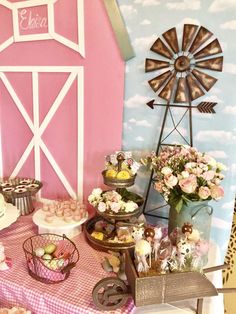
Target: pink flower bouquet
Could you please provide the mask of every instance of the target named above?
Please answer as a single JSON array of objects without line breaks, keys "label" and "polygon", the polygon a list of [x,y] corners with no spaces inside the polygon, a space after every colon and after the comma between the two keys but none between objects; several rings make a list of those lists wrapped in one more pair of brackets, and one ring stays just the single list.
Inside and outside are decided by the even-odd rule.
[{"label": "pink flower bouquet", "polygon": [[226,168],[223,164],[218,162],[208,154],[199,152],[196,148],[192,147],[178,146],[166,146],[157,157],[154,152],[141,162],[145,164],[150,164],[156,174],[154,186],[155,189],[162,194],[167,203],[176,208],[177,212],[181,211],[183,204],[189,201],[218,200],[224,196],[224,190],[220,185],[224,176],[221,172],[222,170],[226,170]]}]

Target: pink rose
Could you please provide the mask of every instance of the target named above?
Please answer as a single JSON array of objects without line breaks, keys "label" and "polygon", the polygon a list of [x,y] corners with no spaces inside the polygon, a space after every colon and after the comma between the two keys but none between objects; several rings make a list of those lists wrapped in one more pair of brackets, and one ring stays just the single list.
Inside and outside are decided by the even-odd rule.
[{"label": "pink rose", "polygon": [[222,187],[221,186],[213,185],[210,189],[212,198],[216,200],[217,200],[221,199],[224,195],[224,191]]},{"label": "pink rose", "polygon": [[154,188],[160,193],[163,193],[163,183],[161,182],[157,182],[154,184]]},{"label": "pink rose", "polygon": [[202,174],[202,176],[206,181],[210,181],[214,178],[215,174],[215,171],[211,170],[207,171]]},{"label": "pink rose", "polygon": [[197,187],[197,183],[196,176],[191,174],[188,178],[183,179],[179,181],[179,185],[183,192],[190,194],[191,193],[195,192],[195,191]]},{"label": "pink rose", "polygon": [[203,186],[199,188],[199,190],[198,194],[201,199],[207,199],[211,194],[210,189],[207,187],[203,187]]},{"label": "pink rose", "polygon": [[105,212],[106,210],[106,204],[104,202],[100,202],[98,206],[98,210],[101,212]]},{"label": "pink rose", "polygon": [[164,177],[164,181],[167,187],[169,187],[171,190],[178,182],[178,181],[177,177],[171,174],[169,174]]},{"label": "pink rose", "polygon": [[118,213],[120,209],[120,204],[115,202],[111,202],[110,207],[110,208],[113,212]]}]

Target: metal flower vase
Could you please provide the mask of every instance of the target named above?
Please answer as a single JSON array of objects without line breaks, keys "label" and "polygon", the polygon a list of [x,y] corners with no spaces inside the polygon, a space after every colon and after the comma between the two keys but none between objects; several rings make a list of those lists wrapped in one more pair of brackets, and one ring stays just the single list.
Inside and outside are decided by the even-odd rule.
[{"label": "metal flower vase", "polygon": [[174,207],[170,205],[168,230],[169,234],[177,227],[182,228],[185,223],[189,223],[192,224],[194,230],[198,231],[200,235],[200,238],[209,241],[211,228],[211,221],[213,212],[213,208],[208,203],[208,201],[189,201],[184,204],[179,214]]},{"label": "metal flower vase", "polygon": [[[173,206],[170,207],[169,216],[168,233],[170,234],[176,228],[180,228],[180,233],[186,237],[194,247],[193,252],[193,257],[195,257],[195,262],[193,262],[191,267],[196,268],[201,271],[208,261],[208,257],[209,243],[211,227],[211,221],[213,212],[213,208],[208,204],[208,201],[198,201],[192,202],[190,201],[185,203],[179,213],[176,210]],[[183,232],[187,231],[187,233]]]}]

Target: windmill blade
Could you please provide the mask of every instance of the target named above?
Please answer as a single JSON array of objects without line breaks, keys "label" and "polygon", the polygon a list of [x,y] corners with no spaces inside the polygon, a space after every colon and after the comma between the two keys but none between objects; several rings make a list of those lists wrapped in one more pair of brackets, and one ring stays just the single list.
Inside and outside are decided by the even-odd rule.
[{"label": "windmill blade", "polygon": [[202,61],[199,61],[195,63],[195,66],[201,68],[207,69],[215,71],[222,71],[223,65],[223,57],[221,56],[222,57],[218,57]]},{"label": "windmill blade", "polygon": [[165,101],[170,101],[170,100],[172,93],[172,92],[176,78],[175,75],[173,75],[165,86],[162,90],[162,91],[157,95],[163,99],[167,100]]},{"label": "windmill blade", "polygon": [[192,73],[195,77],[201,84],[204,88],[205,90],[209,91],[215,83],[216,83],[217,79],[201,71],[194,69],[192,72]]},{"label": "windmill blade", "polygon": [[186,77],[187,81],[187,83],[189,91],[190,97],[192,101],[204,95],[204,91],[201,89],[196,80],[196,79],[192,78],[194,77],[190,75],[192,74],[188,74]]},{"label": "windmill blade", "polygon": [[174,27],[170,29],[164,33],[162,35],[166,41],[167,43],[171,48],[174,52],[174,53],[178,53],[179,49],[178,40],[176,30],[176,28]]},{"label": "windmill blade", "polygon": [[213,41],[204,48],[200,50],[200,51],[195,54],[194,53],[194,58],[197,59],[203,58],[217,54],[222,52],[222,50],[218,40],[216,39]]},{"label": "windmill blade", "polygon": [[214,34],[208,30],[202,26],[201,26],[191,46],[189,50],[192,54],[205,42]]},{"label": "windmill blade", "polygon": [[154,43],[150,49],[150,50],[159,54],[169,59],[171,59],[173,56],[173,54],[167,47],[159,37]]},{"label": "windmill blade", "polygon": [[158,70],[169,67],[170,66],[170,62],[160,60],[152,59],[147,58],[145,62],[145,72],[149,72],[153,71]]},{"label": "windmill blade", "polygon": [[153,79],[149,80],[148,82],[151,87],[155,93],[164,83],[166,82],[171,75],[172,72],[170,70],[166,72],[165,72],[158,76]]},{"label": "windmill blade", "polygon": [[177,88],[176,90],[174,102],[177,103],[184,103],[188,102],[188,98],[186,92],[186,79],[184,77],[181,77],[178,79]]},{"label": "windmill blade", "polygon": [[212,108],[218,103],[212,102],[202,102],[198,104],[197,107],[198,111],[202,113],[215,113],[215,110]]},{"label": "windmill blade", "polygon": [[187,51],[188,48],[191,43],[198,28],[198,26],[197,25],[189,24],[184,24],[183,36],[182,43],[182,51]]}]

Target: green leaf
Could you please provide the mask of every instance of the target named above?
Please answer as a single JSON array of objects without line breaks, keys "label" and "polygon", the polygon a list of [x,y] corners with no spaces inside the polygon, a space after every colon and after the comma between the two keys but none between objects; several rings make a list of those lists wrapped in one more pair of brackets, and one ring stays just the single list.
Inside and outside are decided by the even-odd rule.
[{"label": "green leaf", "polygon": [[175,208],[178,214],[179,213],[180,213],[181,210],[183,205],[183,200],[182,197],[176,205]]}]

